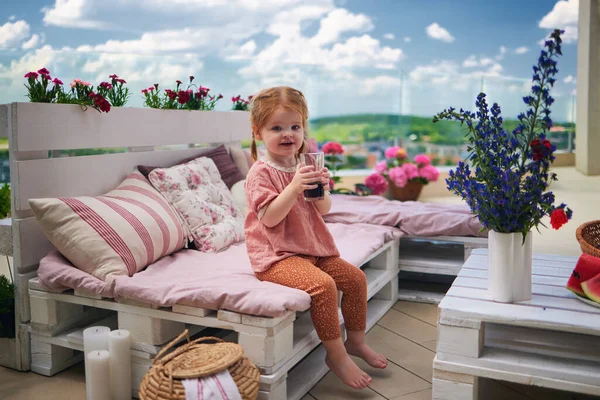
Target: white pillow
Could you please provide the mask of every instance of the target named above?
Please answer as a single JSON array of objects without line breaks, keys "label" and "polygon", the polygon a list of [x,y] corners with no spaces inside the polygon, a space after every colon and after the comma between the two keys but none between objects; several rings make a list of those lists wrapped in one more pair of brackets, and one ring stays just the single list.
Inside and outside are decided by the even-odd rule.
[{"label": "white pillow", "polygon": [[246,212],[246,198],[245,194],[244,187],[246,181],[245,179],[236,183],[231,187],[231,191],[233,196],[234,202],[241,214],[245,216]]},{"label": "white pillow", "polygon": [[197,249],[204,252],[218,252],[244,239],[244,217],[235,204],[232,194],[223,181],[213,160],[206,157],[201,157],[184,164],[177,165],[170,168],[158,168],[149,173],[149,179],[152,184],[167,200],[177,211],[188,227],[190,231]]}]

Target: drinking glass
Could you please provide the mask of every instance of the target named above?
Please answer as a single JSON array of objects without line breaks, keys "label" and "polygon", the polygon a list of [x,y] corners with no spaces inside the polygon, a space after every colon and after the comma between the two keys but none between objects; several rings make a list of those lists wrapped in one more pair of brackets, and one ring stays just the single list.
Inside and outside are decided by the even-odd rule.
[{"label": "drinking glass", "polygon": [[[314,153],[300,153],[300,160],[302,165],[310,166],[314,166],[315,171],[322,171],[324,167],[324,152],[318,152]],[[304,191],[304,199],[307,201],[315,201],[324,199],[324,188],[322,182],[318,181],[313,183],[319,186],[317,188]]]}]

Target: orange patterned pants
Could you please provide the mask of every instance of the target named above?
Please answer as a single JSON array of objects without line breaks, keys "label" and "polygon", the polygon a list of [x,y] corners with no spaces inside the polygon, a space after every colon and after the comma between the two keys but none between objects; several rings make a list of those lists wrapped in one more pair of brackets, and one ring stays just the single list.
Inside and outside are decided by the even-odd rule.
[{"label": "orange patterned pants", "polygon": [[258,279],[305,291],[311,296],[311,317],[317,333],[321,340],[332,340],[341,337],[341,333],[338,315],[338,308],[337,289],[343,293],[341,307],[346,330],[351,331],[364,331],[366,327],[367,295],[367,284],[364,272],[360,269],[338,257],[327,257],[323,258],[311,257],[292,256],[272,265],[268,271],[254,273]]}]

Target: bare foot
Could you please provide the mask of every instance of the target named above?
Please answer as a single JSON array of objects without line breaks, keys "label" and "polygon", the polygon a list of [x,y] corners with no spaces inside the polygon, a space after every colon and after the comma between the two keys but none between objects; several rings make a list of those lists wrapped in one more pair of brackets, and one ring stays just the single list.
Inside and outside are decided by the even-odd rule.
[{"label": "bare foot", "polygon": [[383,354],[377,353],[370,347],[365,343],[359,344],[357,345],[346,342],[345,346],[348,354],[359,357],[369,364],[371,367],[383,369],[387,367],[387,359]]},{"label": "bare foot", "polygon": [[338,377],[342,382],[355,389],[365,389],[371,382],[371,377],[359,368],[356,364],[348,355],[345,355],[339,359],[333,360],[327,356],[325,360],[327,365]]}]

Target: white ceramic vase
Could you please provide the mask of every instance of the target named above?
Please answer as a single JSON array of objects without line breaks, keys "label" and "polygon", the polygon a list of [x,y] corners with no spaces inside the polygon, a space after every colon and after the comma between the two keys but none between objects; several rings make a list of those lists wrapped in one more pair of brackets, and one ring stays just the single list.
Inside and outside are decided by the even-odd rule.
[{"label": "white ceramic vase", "polygon": [[530,300],[532,293],[532,236],[531,232],[528,233],[523,244],[522,233],[499,233],[494,231],[490,231],[488,237],[489,256],[488,257],[488,291],[495,302],[512,303]]}]

